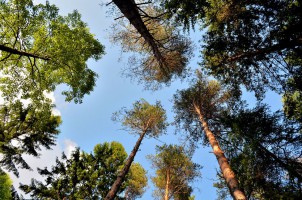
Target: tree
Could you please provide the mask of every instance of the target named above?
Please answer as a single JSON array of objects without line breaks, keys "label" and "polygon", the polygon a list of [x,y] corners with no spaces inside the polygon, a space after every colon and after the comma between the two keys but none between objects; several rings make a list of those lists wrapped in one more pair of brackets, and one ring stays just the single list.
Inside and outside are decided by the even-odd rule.
[{"label": "tree", "polygon": [[194,5],[190,7],[190,1],[184,0],[165,0],[162,4],[166,11],[170,12],[170,19],[176,19],[178,23],[187,26],[200,22],[205,31],[203,38],[202,53],[203,60],[201,64],[204,71],[218,79],[224,83],[239,89],[242,84],[250,91],[254,91],[257,98],[262,99],[267,90],[272,90],[283,96],[284,108],[285,112],[289,118],[297,120],[301,122],[301,98],[302,88],[301,65],[302,55],[301,50],[302,44],[301,40],[302,30],[301,2],[296,0],[284,1],[270,0],[265,2],[256,0],[250,1],[237,1],[233,0],[229,1],[216,0],[206,1],[199,1]]},{"label": "tree", "polygon": [[215,129],[215,120],[224,109],[224,106],[228,100],[232,97],[231,93],[223,90],[217,81],[207,81],[202,78],[200,74],[192,87],[185,90],[180,91],[175,95],[174,100],[175,101],[174,106],[176,113],[176,117],[175,121],[180,125],[182,124],[184,129],[190,133],[194,139],[200,138],[200,134],[203,130],[205,137],[210,144],[216,157],[222,173],[231,194],[234,199],[246,199],[245,195],[241,189],[238,181],[224,153],[221,148],[215,135],[211,129],[211,124]]},{"label": "tree", "polygon": [[146,190],[144,190],[147,185],[147,177],[146,175],[147,173],[142,166],[138,163],[133,163],[130,167],[129,175],[128,176],[132,178],[130,180],[129,177],[127,183],[126,181],[125,195],[125,199],[128,200],[132,200],[138,198],[140,198],[145,191]]},{"label": "tree", "polygon": [[169,200],[170,199],[177,199],[182,200],[189,199],[193,190],[189,184],[195,179],[200,176],[199,171],[201,167],[197,164],[192,162],[191,157],[184,149],[183,147],[175,145],[165,145],[161,146],[157,146],[156,151],[157,151],[155,156],[151,155],[148,157],[151,161],[153,166],[156,170],[156,175],[152,179],[154,185],[159,189],[154,192],[154,195],[161,199]]},{"label": "tree", "polygon": [[[87,67],[86,62],[89,58],[99,59],[104,52],[104,48],[94,37],[89,31],[86,24],[82,22],[80,14],[76,11],[65,17],[58,15],[58,8],[51,4],[47,1],[45,5],[34,5],[32,0],[8,0],[6,1],[0,1],[0,77],[0,94],[4,99],[4,105],[0,105],[0,116],[2,120],[0,123],[1,142],[0,143],[0,153],[2,154],[0,165],[11,171],[18,175],[17,166],[28,169],[31,167],[22,159],[22,154],[29,154],[34,156],[38,156],[38,151],[42,145],[48,149],[54,144],[56,135],[59,133],[58,128],[61,121],[60,117],[51,115],[51,109],[53,106],[45,95],[45,93],[54,91],[57,85],[61,84],[65,84],[71,89],[63,92],[66,96],[67,101],[81,102],[84,95],[92,91],[97,75]],[[22,105],[22,102],[29,102],[29,105]]]},{"label": "tree", "polygon": [[245,189],[245,193],[249,199],[297,199],[301,196],[302,180],[301,145],[302,140],[299,125],[294,121],[286,119],[283,113],[279,111],[271,113],[267,105],[258,104],[254,109],[241,108],[232,113],[226,113],[220,120],[224,127],[225,133],[220,135],[220,145],[229,150],[226,153],[232,164],[232,168],[237,172],[238,179]]},{"label": "tree", "polygon": [[35,156],[39,156],[38,150],[43,147],[50,149],[51,145],[55,145],[55,139],[59,132],[58,127],[61,122],[61,117],[52,115],[52,105],[46,102],[38,105],[30,104],[26,107],[19,101],[6,105],[0,105],[0,150],[1,156],[0,165],[10,171],[13,171],[18,177],[18,167],[29,169],[31,168],[22,157],[23,154],[27,154]]},{"label": "tree", "polygon": [[[20,188],[27,193],[30,193],[32,198],[47,199],[62,199],[66,198],[71,199],[95,199],[104,198],[117,176],[125,161],[127,154],[121,144],[117,142],[113,142],[109,143],[99,144],[94,147],[93,153],[80,152],[79,148],[73,152],[70,158],[67,158],[63,153],[62,160],[57,159],[56,164],[49,171],[47,168],[38,170],[41,175],[46,177],[44,183],[33,179],[31,185],[21,185]],[[117,199],[122,199],[123,193],[127,193],[132,197],[127,199],[134,199],[143,194],[144,188],[147,184],[146,172],[139,163],[135,163],[134,168],[131,168],[130,171],[137,170],[140,176],[139,177],[132,173],[127,176],[125,182],[119,190],[118,193]]]},{"label": "tree", "polygon": [[119,23],[112,39],[115,42],[121,44],[124,51],[131,51],[140,54],[139,59],[136,55],[130,58],[129,62],[130,69],[127,70],[126,74],[131,77],[137,78],[141,81],[145,82],[146,88],[156,89],[163,83],[168,85],[173,77],[184,77],[185,75],[186,67],[192,54],[191,42],[186,38],[180,35],[177,29],[166,20],[165,19],[165,14],[154,5],[147,3],[139,2],[137,3],[133,0],[128,0],[124,1],[118,0],[114,0],[113,2],[119,9],[124,17],[128,19],[129,21],[124,20],[124,18],[119,18],[120,24]]},{"label": "tree", "polygon": [[58,8],[46,1],[45,5],[34,5],[32,0],[9,0],[0,2],[0,22],[1,26],[0,41],[0,89],[4,98],[9,101],[12,101],[19,97],[23,99],[39,100],[44,99],[43,92],[47,92],[54,91],[57,85],[64,83],[71,89],[63,92],[66,96],[66,100],[71,101],[80,102],[84,95],[92,91],[97,75],[87,67],[86,62],[89,58],[99,59],[104,52],[104,48],[94,37],[89,31],[86,24],[82,22],[80,14],[76,11],[65,17],[58,15]]},{"label": "tree", "polygon": [[297,83],[301,83],[301,77],[296,75],[296,71],[301,71],[301,22],[301,3],[295,0],[287,1],[279,1],[275,0],[265,1],[230,1],[212,0],[205,3],[198,1],[194,7],[200,9],[193,9],[187,5],[189,4],[187,0],[166,0],[163,4],[167,10],[174,11],[170,16],[180,20],[185,26],[190,22],[202,22],[202,26],[206,28],[206,33],[203,38],[205,43],[202,52],[204,60],[203,66],[209,69],[209,73],[227,83],[236,84],[243,84],[249,89],[260,92],[266,87],[284,92],[288,78],[292,78],[296,85],[296,89],[301,91],[301,87]]},{"label": "tree", "polygon": [[119,112],[114,114],[114,119],[122,122],[122,124],[126,129],[130,129],[130,133],[138,134],[139,138],[136,143],[133,149],[127,159],[122,170],[119,173],[117,177],[110,190],[105,198],[107,200],[111,200],[115,198],[117,192],[121,186],[125,178],[129,171],[131,165],[145,135],[152,137],[157,137],[165,131],[167,125],[165,112],[160,103],[161,102],[156,102],[155,106],[150,104],[146,101],[142,99],[133,104],[133,108],[129,110],[123,109]]},{"label": "tree", "polygon": [[12,196],[11,190],[12,188],[12,181],[9,176],[9,175],[5,173],[5,172],[1,170],[0,173],[0,199],[3,200],[8,200],[13,199]]}]

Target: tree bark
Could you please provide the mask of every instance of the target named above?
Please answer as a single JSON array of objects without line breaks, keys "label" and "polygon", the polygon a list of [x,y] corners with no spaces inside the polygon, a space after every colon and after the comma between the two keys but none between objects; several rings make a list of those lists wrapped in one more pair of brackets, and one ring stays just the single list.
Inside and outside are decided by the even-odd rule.
[{"label": "tree bark", "polygon": [[160,51],[158,46],[155,41],[153,37],[150,33],[143,21],[140,15],[136,4],[134,0],[113,0],[113,1],[123,14],[130,22],[136,29],[150,46],[156,59],[159,63],[161,67],[162,67],[164,63],[164,59]]},{"label": "tree bark", "polygon": [[209,129],[207,121],[204,119],[204,115],[203,114],[197,105],[194,104],[194,106],[195,110],[199,117],[200,121],[202,124],[204,131],[209,142],[217,159],[219,165],[230,192],[231,196],[236,200],[247,200],[247,199],[243,191],[239,188],[239,184],[234,172],[233,171],[230,166],[227,159],[224,154],[219,145],[218,142],[215,137],[211,130]]},{"label": "tree bark", "polygon": [[170,173],[169,172],[171,171],[167,170],[166,179],[165,195],[164,199],[167,200],[169,199],[169,189],[170,177]]},{"label": "tree bark", "polygon": [[128,172],[136,154],[143,139],[146,133],[146,131],[143,131],[141,134],[134,147],[125,163],[124,167],[120,173],[118,174],[117,178],[113,184],[110,190],[107,194],[105,198],[105,200],[113,200],[115,197]]},{"label": "tree bark", "polygon": [[8,47],[4,45],[0,44],[0,50],[3,51],[13,54],[16,54],[17,55],[29,57],[36,58],[48,61],[49,59],[50,61],[50,58],[46,56],[42,56],[37,54],[25,52],[25,51],[18,50],[10,47]]}]

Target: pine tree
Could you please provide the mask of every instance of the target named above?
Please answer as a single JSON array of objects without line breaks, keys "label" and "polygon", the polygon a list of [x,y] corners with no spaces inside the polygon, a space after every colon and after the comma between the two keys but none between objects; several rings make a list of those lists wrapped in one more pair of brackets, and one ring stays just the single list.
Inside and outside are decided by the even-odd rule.
[{"label": "pine tree", "polygon": [[193,181],[200,176],[200,165],[193,163],[189,154],[183,147],[176,145],[165,145],[161,146],[156,146],[156,155],[149,155],[148,158],[152,161],[152,165],[156,170],[156,175],[152,179],[153,182],[157,189],[154,193],[155,196],[161,199],[169,200],[170,199],[183,199],[181,200],[189,199],[193,190],[189,184]]},{"label": "pine tree", "polygon": [[[112,200],[115,198],[116,194],[123,182],[125,178],[129,171],[131,165],[145,135],[153,137],[157,137],[165,131],[167,125],[165,121],[166,119],[165,111],[163,109],[159,101],[154,105],[149,104],[148,102],[142,99],[142,100],[138,101],[133,104],[133,108],[129,110],[124,109],[117,113],[115,113],[115,119],[121,121],[124,127],[130,129],[129,131],[135,134],[140,135],[133,149],[127,159],[125,163],[123,168],[118,175],[110,190],[105,198],[107,200]],[[118,119],[119,116],[122,119]]]},{"label": "pine tree", "polygon": [[[176,123],[183,124],[183,127],[192,134],[193,139],[200,138],[201,131],[203,131],[207,140],[210,144],[213,150],[214,155],[215,155],[224,178],[229,189],[229,191],[233,198],[237,200],[242,199],[246,199],[245,195],[241,188],[233,170],[232,170],[230,165],[224,153],[219,144],[216,136],[211,129],[211,125],[213,126],[212,129],[215,127],[213,123],[220,112],[224,111],[224,106],[227,101],[231,97],[230,93],[222,89],[218,82],[214,81],[207,81],[202,78],[200,73],[194,85],[188,89],[180,91],[175,95],[175,103],[174,107],[177,115],[176,118]],[[195,127],[196,125],[199,129]]]}]

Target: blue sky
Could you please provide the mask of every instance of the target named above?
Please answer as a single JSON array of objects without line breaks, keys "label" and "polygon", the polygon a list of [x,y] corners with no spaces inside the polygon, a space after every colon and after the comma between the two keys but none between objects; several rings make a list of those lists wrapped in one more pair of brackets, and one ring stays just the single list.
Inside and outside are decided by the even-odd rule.
[{"label": "blue sky", "polygon": [[[57,5],[59,7],[61,15],[65,15],[77,9],[82,16],[82,20],[86,22],[91,30],[105,47],[106,54],[102,59],[97,62],[93,61],[88,62],[89,67],[99,74],[95,89],[91,94],[85,97],[82,104],[66,103],[60,91],[64,86],[59,87],[54,93],[56,105],[61,114],[63,122],[60,128],[61,132],[58,138],[58,145],[51,151],[42,151],[41,159],[28,158],[34,168],[37,166],[41,167],[54,165],[55,161],[55,157],[60,155],[61,151],[67,151],[77,146],[87,152],[91,152],[94,146],[99,143],[114,141],[121,142],[129,154],[138,137],[130,134],[122,130],[121,125],[110,120],[113,113],[123,107],[129,107],[137,100],[143,98],[154,104],[156,100],[160,100],[168,115],[168,122],[173,121],[172,102],[173,95],[177,89],[186,88],[187,84],[177,81],[171,84],[171,86],[155,92],[147,91],[143,90],[143,86],[122,77],[121,74],[123,68],[127,67],[127,54],[121,54],[121,47],[112,45],[109,41],[110,27],[113,22],[113,17],[105,13],[107,7],[99,5],[103,2],[99,0],[50,0],[50,3]],[[207,200],[212,200],[216,199],[216,190],[212,187],[213,183],[216,178],[216,171],[218,168],[217,161],[209,148],[199,148],[194,155],[194,161],[202,165],[202,179],[194,183],[193,187],[196,200],[204,199]],[[165,143],[179,144],[179,135],[175,135],[173,127],[170,127],[166,136],[161,136],[156,140],[152,138],[145,138],[135,159],[135,162],[139,162],[148,172],[148,176],[154,174],[150,162],[146,159],[146,155],[155,153],[155,146]],[[18,186],[18,182],[29,183],[31,178],[37,178],[37,173],[22,170],[20,179],[13,178],[15,186]],[[150,180],[149,185],[145,194],[141,199],[153,199],[152,192],[154,188]],[[271,102],[276,102],[275,106],[280,106],[280,97],[274,95],[266,101]],[[191,34],[192,40],[197,41],[201,38],[201,32]],[[191,67],[196,67],[198,58],[194,58],[191,62]],[[245,99],[253,99],[251,94],[245,93]],[[45,1],[39,0],[35,0],[36,3]],[[194,53],[198,55],[199,49]],[[196,44],[197,47],[201,45]]]}]

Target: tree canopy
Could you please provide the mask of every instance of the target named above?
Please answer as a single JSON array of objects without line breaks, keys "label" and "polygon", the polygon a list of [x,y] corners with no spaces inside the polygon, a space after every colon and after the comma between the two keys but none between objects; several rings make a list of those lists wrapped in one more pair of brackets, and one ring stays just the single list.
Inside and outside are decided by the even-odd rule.
[{"label": "tree canopy", "polygon": [[0,173],[0,199],[1,199],[5,200],[3,199],[9,200],[13,199],[12,196],[11,189],[12,191],[12,181],[9,176],[9,175],[5,173],[5,172],[1,170]]},{"label": "tree canopy", "polygon": [[98,60],[104,53],[104,48],[89,30],[86,23],[81,20],[81,15],[76,11],[64,17],[58,14],[58,8],[46,1],[45,5],[41,4],[34,4],[32,0],[9,0],[0,2],[0,98],[4,100],[4,104],[0,106],[0,118],[1,116],[0,129],[1,137],[0,148],[1,158],[0,165],[11,171],[18,175],[17,167],[31,169],[22,157],[22,154],[29,154],[35,156],[39,155],[38,151],[43,146],[50,150],[50,145],[54,145],[56,136],[59,132],[58,127],[61,122],[61,117],[52,115],[52,110],[53,106],[45,94],[54,91],[57,85],[62,84],[66,84],[70,88],[63,92],[67,101],[81,102],[84,95],[90,93],[95,85],[96,73],[89,69],[86,63],[88,59],[92,58]]},{"label": "tree canopy", "polygon": [[81,15],[76,11],[65,17],[58,15],[58,8],[47,1],[45,5],[42,4],[34,5],[32,0],[10,0],[0,2],[0,27],[1,31],[0,36],[0,71],[1,75],[0,82],[0,88],[3,96],[6,100],[11,101],[18,97],[25,99],[38,100],[43,99],[43,91],[47,92],[54,91],[57,85],[62,84],[66,84],[70,89],[63,92],[66,96],[66,100],[71,101],[80,102],[84,95],[92,91],[95,84],[96,73],[89,69],[86,63],[89,58],[99,59],[104,52],[104,47],[94,37],[89,31],[88,27],[81,19]]},{"label": "tree canopy", "polygon": [[184,77],[186,73],[186,67],[192,54],[191,41],[180,34],[178,29],[165,19],[164,15],[165,15],[159,7],[150,3],[137,3],[132,0],[123,1],[117,0],[112,1],[117,6],[124,17],[128,19],[120,18],[112,37],[112,40],[117,43],[122,44],[122,49],[125,51],[130,51],[138,53],[129,59],[129,68],[125,69],[125,74],[133,78],[137,79],[141,82],[145,83],[146,88],[151,89],[157,89],[163,83],[168,85],[173,77]]},{"label": "tree canopy", "polygon": [[[50,170],[46,168],[38,170],[42,176],[45,176],[45,181],[41,182],[33,179],[30,185],[20,185],[21,189],[35,198],[44,199],[62,199],[66,198],[71,199],[95,199],[104,198],[115,180],[127,157],[124,147],[119,142],[110,142],[112,143],[97,144],[94,148],[93,153],[80,152],[80,149],[76,149],[72,154],[70,158],[68,158],[63,154],[61,160],[57,159],[56,164]],[[127,195],[126,199],[134,199],[142,195],[147,184],[146,172],[140,164],[136,163],[130,168],[130,172],[124,183],[120,188],[116,199],[124,199],[122,198]]]},{"label": "tree canopy", "polygon": [[200,170],[201,166],[193,162],[189,153],[185,151],[183,147],[176,145],[165,145],[161,146],[156,146],[156,155],[149,155],[148,157],[151,161],[153,166],[156,170],[156,175],[152,177],[152,181],[157,188],[154,192],[154,196],[159,199],[163,199],[168,200],[168,199],[183,200],[189,199],[193,190],[190,183],[200,176]]},{"label": "tree canopy", "polygon": [[149,136],[153,137],[157,137],[166,131],[167,124],[165,111],[158,100],[155,105],[149,104],[146,100],[142,99],[132,104],[133,105],[132,109],[123,108],[119,111],[113,114],[113,120],[121,122],[123,127],[131,133],[141,135],[143,132]]},{"label": "tree canopy", "polygon": [[226,150],[226,154],[230,160],[233,169],[237,172],[238,178],[244,189],[247,195],[251,199],[297,199],[301,194],[302,181],[301,146],[301,136],[299,124],[291,120],[286,119],[283,113],[279,111],[271,113],[267,105],[259,104],[256,108],[248,109],[244,107],[236,111],[232,114],[229,113],[220,120],[225,132],[219,136],[220,143]]},{"label": "tree canopy", "polygon": [[17,101],[6,105],[0,105],[0,150],[1,156],[0,165],[10,171],[13,171],[15,175],[18,175],[18,167],[29,169],[31,168],[23,158],[23,154],[27,154],[35,156],[39,156],[39,150],[43,147],[50,149],[55,143],[55,139],[59,132],[58,127],[61,122],[61,117],[52,115],[52,109],[51,105],[47,103],[39,104],[39,106],[30,103],[26,108],[21,101]]}]

